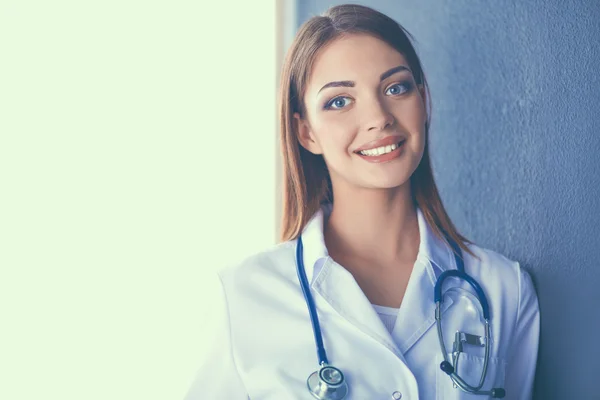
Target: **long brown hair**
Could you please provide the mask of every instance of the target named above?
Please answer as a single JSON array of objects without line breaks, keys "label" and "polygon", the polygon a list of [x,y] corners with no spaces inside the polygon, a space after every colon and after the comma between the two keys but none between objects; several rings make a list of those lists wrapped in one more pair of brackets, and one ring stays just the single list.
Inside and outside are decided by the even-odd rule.
[{"label": "long brown hair", "polygon": [[426,88],[429,113],[425,127],[426,141],[424,153],[419,165],[411,177],[411,189],[414,200],[436,235],[443,240],[451,240],[457,243],[462,250],[473,254],[465,244],[471,242],[458,233],[446,212],[441,200],[433,177],[428,148],[431,104],[427,82],[419,59],[411,42],[412,36],[397,22],[383,14],[366,6],[354,5],[339,5],[331,8],[321,15],[313,17],[302,25],[288,51],[282,69],[279,98],[279,110],[283,172],[283,203],[282,212],[281,241],[296,239],[301,233],[309,220],[319,209],[322,203],[333,202],[333,194],[330,177],[323,156],[310,153],[300,145],[296,126],[294,122],[294,112],[305,116],[304,94],[318,51],[333,40],[343,35],[354,34],[369,34],[386,42],[405,57],[413,73],[416,83]]}]

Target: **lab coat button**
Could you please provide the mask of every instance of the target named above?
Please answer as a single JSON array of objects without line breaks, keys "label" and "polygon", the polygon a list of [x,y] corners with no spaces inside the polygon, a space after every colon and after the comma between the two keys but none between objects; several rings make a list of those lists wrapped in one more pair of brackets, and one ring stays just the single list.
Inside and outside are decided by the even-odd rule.
[{"label": "lab coat button", "polygon": [[402,397],[402,393],[398,391],[394,391],[392,395],[392,399],[395,400],[400,400]]}]

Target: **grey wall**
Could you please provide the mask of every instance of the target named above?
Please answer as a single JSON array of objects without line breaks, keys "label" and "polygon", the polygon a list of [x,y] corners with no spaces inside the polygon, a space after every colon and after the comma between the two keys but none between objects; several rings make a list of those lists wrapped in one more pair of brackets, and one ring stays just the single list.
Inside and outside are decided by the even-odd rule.
[{"label": "grey wall", "polygon": [[[431,86],[433,104],[431,144],[437,182],[450,215],[461,231],[478,244],[498,251],[521,262],[531,273],[537,288],[542,315],[542,330],[534,399],[600,399],[598,375],[600,371],[600,132],[600,0],[513,1],[481,2],[461,0],[373,0],[359,3],[373,7],[397,20],[413,34]],[[298,24],[331,6],[345,1],[297,1]]]}]

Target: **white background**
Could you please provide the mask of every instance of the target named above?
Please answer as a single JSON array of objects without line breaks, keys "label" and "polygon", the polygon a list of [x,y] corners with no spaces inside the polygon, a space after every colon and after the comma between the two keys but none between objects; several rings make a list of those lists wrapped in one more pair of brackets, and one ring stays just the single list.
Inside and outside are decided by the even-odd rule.
[{"label": "white background", "polygon": [[208,341],[211,320],[210,300],[215,290],[207,285],[207,275],[276,242],[277,198],[276,84],[281,51],[278,47],[276,2],[227,2],[110,0],[90,2],[60,0],[48,2],[19,0],[0,3],[0,398],[8,400],[35,399],[145,399],[180,399],[185,395]]}]

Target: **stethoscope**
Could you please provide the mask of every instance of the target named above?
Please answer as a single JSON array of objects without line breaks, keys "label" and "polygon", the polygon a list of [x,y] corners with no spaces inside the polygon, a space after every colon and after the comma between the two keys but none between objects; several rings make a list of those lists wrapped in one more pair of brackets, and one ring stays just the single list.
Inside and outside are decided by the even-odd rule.
[{"label": "stethoscope", "polygon": [[[488,301],[480,285],[464,271],[461,248],[452,241],[448,241],[454,250],[457,269],[443,272],[438,278],[434,288],[435,314],[438,336],[444,359],[440,366],[441,370],[449,376],[456,387],[470,394],[490,396],[494,398],[505,398],[505,390],[501,388],[493,388],[489,390],[482,390],[488,368],[490,339],[490,318]],[[451,363],[447,354],[442,333],[442,325],[441,306],[443,302],[442,287],[445,280],[450,277],[454,277],[467,281],[474,290],[482,309],[485,327],[484,338],[463,332],[456,332],[453,350],[453,362]],[[297,240],[296,257],[297,273],[310,315],[320,368],[309,376],[307,380],[308,391],[318,400],[340,400],[345,398],[349,391],[349,387],[341,370],[329,364],[323,343],[321,330],[313,298],[310,291],[303,261],[303,247],[301,235]],[[464,381],[457,373],[459,358],[464,344],[477,345],[485,348],[484,365],[478,386],[472,386]]]}]

